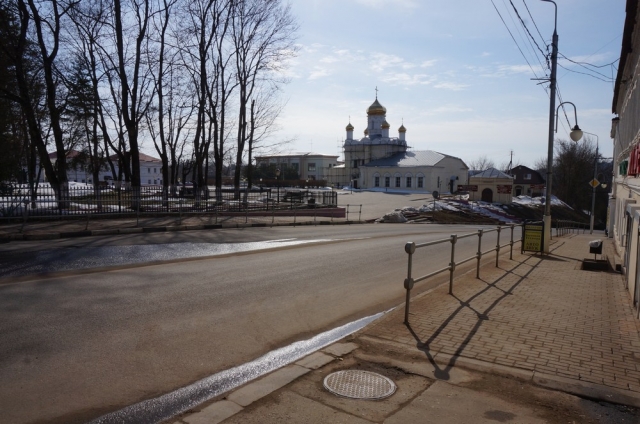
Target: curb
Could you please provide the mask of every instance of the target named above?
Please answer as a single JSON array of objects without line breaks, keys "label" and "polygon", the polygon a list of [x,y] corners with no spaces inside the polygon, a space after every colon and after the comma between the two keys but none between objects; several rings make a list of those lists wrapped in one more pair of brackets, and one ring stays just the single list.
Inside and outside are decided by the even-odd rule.
[{"label": "curb", "polygon": [[194,412],[187,412],[173,418],[171,422],[176,423],[199,424],[197,423],[217,424],[244,410],[248,406],[257,401],[264,398],[310,372],[318,369],[352,352],[359,347],[356,343],[337,342],[285,366],[229,392],[220,400],[215,401]]},{"label": "curb", "polygon": [[300,222],[274,223],[238,223],[230,225],[217,224],[183,225],[152,227],[137,227],[114,229],[105,229],[73,231],[63,231],[55,233],[40,233],[28,234],[20,233],[0,235],[0,243],[7,243],[13,241],[27,241],[50,240],[66,238],[73,238],[97,236],[106,236],[128,234],[151,233],[186,231],[241,228],[259,228],[285,226],[294,226],[341,225],[364,224],[369,223],[365,221],[338,221],[334,222],[328,221],[304,221]]}]

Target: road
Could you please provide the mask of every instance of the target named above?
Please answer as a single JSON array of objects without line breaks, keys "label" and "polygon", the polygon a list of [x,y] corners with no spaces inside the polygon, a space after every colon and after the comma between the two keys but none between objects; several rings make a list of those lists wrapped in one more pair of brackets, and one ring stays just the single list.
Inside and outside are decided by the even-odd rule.
[{"label": "road", "polygon": [[[0,251],[0,264],[21,257],[33,258],[53,250],[61,257],[93,255],[105,248],[142,245],[179,252],[181,243],[215,244],[261,242],[276,240],[320,241],[289,246],[240,252],[189,260],[177,260],[165,254],[165,260],[147,264],[129,264],[126,256],[110,268],[56,271],[43,277],[0,278],[0,420],[13,423],[44,422],[82,422],[144,399],[160,395],[214,373],[251,360],[271,350],[365,316],[400,305],[404,296],[402,282],[406,276],[407,256],[402,246],[409,240],[423,242],[476,231],[476,227],[384,224],[372,225],[265,228],[152,234],[134,237],[108,237],[3,245]],[[448,265],[450,254],[449,243],[419,250],[414,257],[414,277]],[[458,241],[456,257],[461,259],[476,254],[477,237]],[[484,251],[495,245],[495,233],[483,236]],[[444,277],[419,285],[417,291],[425,290],[448,278]],[[24,260],[24,274],[29,274],[29,260]]]}]

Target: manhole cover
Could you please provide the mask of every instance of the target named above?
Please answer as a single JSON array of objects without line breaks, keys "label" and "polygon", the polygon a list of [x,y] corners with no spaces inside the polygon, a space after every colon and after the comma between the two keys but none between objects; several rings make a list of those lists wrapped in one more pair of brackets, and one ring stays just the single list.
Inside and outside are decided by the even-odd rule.
[{"label": "manhole cover", "polygon": [[358,370],[347,370],[333,373],[327,376],[324,380],[324,387],[329,391],[337,395],[357,399],[382,399],[390,396],[396,391],[396,385],[388,378],[376,373]]}]

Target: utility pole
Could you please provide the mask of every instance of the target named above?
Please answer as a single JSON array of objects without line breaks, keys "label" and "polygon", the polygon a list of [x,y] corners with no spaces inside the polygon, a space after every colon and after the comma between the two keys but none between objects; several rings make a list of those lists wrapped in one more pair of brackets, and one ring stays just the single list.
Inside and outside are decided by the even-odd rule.
[{"label": "utility pole", "polygon": [[543,221],[544,223],[543,249],[544,253],[549,253],[549,249],[551,234],[551,227],[552,223],[551,216],[551,200],[552,178],[552,172],[554,148],[553,149],[554,137],[554,119],[555,109],[556,87],[557,58],[558,50],[557,17],[557,6],[555,2],[550,0],[543,0],[554,4],[555,10],[554,30],[552,40],[551,71],[549,79],[550,87],[550,99],[549,118],[548,141],[547,174],[545,197],[545,205]]}]

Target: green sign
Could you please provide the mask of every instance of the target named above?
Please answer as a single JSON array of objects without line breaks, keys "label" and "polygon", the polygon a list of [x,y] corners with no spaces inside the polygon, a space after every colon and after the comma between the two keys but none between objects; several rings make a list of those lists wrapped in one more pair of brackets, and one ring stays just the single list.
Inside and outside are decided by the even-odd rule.
[{"label": "green sign", "polygon": [[539,222],[526,222],[523,227],[523,238],[521,250],[526,251],[543,252],[543,237],[544,227],[543,222]]}]

